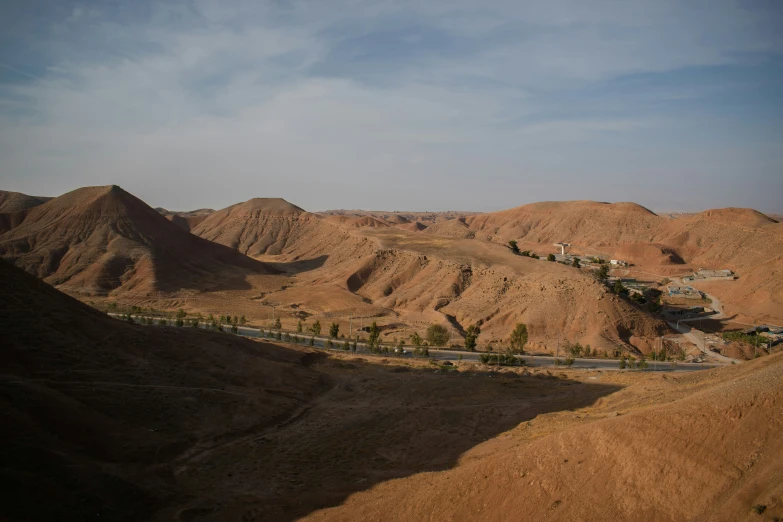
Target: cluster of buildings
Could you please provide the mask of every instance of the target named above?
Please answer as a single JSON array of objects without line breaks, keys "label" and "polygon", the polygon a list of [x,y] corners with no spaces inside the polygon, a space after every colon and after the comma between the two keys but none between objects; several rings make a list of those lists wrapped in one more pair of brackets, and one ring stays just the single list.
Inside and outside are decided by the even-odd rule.
[{"label": "cluster of buildings", "polygon": [[667,288],[667,292],[669,297],[676,298],[695,299],[700,300],[704,298],[704,294],[698,290],[692,287],[688,286],[683,286],[669,285]]},{"label": "cluster of buildings", "polygon": [[736,279],[736,275],[729,269],[715,270],[700,269],[693,274],[685,277],[684,276],[683,280],[692,282],[696,280],[732,280]]}]

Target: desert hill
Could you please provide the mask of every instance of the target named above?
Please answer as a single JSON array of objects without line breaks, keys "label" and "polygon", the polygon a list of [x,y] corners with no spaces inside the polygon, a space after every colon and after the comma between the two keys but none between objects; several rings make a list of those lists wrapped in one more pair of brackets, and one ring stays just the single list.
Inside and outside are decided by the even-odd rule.
[{"label": "desert hill", "polygon": [[[62,293],[0,259],[0,316],[3,326],[3,341],[0,345],[0,416],[0,457],[3,463],[0,473],[5,491],[14,491],[0,503],[0,520],[149,520],[164,506],[182,504],[185,511],[191,494],[183,494],[173,474],[189,458],[208,452],[213,446],[248,433],[260,432],[288,419],[324,389],[323,376],[309,368],[315,355],[201,330],[143,327],[112,319]],[[160,520],[171,520],[172,514],[164,512]]]},{"label": "desert hill", "polygon": [[467,217],[466,224],[475,233],[477,238],[505,242],[513,238],[525,244],[542,243],[549,245],[556,242],[564,241],[576,244],[605,245],[615,244],[619,242],[643,242],[648,240],[650,233],[661,219],[651,211],[634,203],[605,203],[590,201],[570,201],[566,202],[544,202],[530,204],[507,210]]},{"label": "desert hill", "polygon": [[[312,514],[307,520],[498,520],[595,520],[660,521],[705,520],[726,521],[779,520],[783,513],[783,419],[779,414],[783,405],[783,353],[766,359],[696,375],[658,377],[599,400],[595,406],[566,413],[540,416],[463,454],[457,467],[443,472],[425,473],[380,484],[371,490],[355,494],[340,506]],[[763,506],[764,517],[755,513],[753,506]]]},{"label": "desert hill", "polygon": [[319,265],[325,264],[333,265],[354,257],[360,251],[368,252],[370,247],[367,241],[352,234],[352,230],[362,226],[362,219],[369,226],[386,226],[373,218],[325,217],[310,213],[282,199],[276,198],[256,198],[215,212],[193,229],[192,233],[210,241],[227,246],[253,257],[266,256],[264,260]]},{"label": "desert hill", "polygon": [[0,213],[6,213],[19,211],[29,209],[44,203],[53,198],[47,197],[31,196],[18,192],[4,191],[0,190]]},{"label": "desert hill", "polygon": [[592,277],[572,268],[515,256],[501,245],[429,233],[430,229],[454,226],[469,231],[462,218],[437,220],[423,233],[408,231],[381,221],[381,217],[344,212],[314,215],[280,200],[256,199],[215,212],[192,232],[270,263],[302,268],[291,273],[295,279],[281,291],[266,292],[258,302],[275,306],[288,322],[304,314],[348,322],[350,316],[374,317],[384,325],[384,338],[407,337],[417,330],[421,335],[431,323],[451,324],[455,342],[463,337],[468,326],[481,322],[480,347],[505,343],[517,322],[528,323],[532,346],[555,351],[559,342],[581,342],[606,351],[620,346],[647,353],[666,327],[634,305],[612,295]]},{"label": "desert hill", "polygon": [[[681,266],[676,273],[686,273],[699,268],[730,269],[740,274],[740,282],[732,286],[709,283],[704,287],[717,295],[726,306],[729,314],[743,321],[761,320],[783,325],[783,284],[779,275],[783,270],[783,224],[755,210],[734,208],[708,210],[700,213],[661,217],[635,203],[603,203],[588,201],[566,201],[537,203],[503,211],[466,217],[466,230],[453,223],[443,235],[469,237],[468,232],[474,233],[476,238],[501,243],[514,239],[525,249],[531,249],[540,254],[557,251],[553,243],[564,241],[572,244],[571,251],[580,254],[607,256],[628,261],[662,277],[671,273],[661,267]],[[426,232],[435,233],[431,226]]]},{"label": "desert hill", "polygon": [[211,209],[199,209],[191,211],[171,211],[159,207],[154,209],[181,228],[187,231],[191,231],[196,226],[205,220],[215,210]]},{"label": "desert hill", "polygon": [[0,236],[0,255],[50,283],[92,293],[103,293],[116,290],[139,293],[185,289],[224,288],[243,288],[246,275],[270,273],[270,269],[262,264],[225,247],[198,238],[182,230],[140,200],[116,186],[79,188],[27,211],[22,221]]}]

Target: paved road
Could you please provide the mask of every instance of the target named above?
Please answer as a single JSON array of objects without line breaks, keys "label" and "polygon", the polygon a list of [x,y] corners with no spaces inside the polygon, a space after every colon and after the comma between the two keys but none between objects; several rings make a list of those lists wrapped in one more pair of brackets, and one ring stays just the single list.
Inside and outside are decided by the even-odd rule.
[{"label": "paved road", "polygon": [[[724,366],[720,364],[649,361],[647,371],[697,371]],[[440,361],[458,362],[460,360],[467,362],[478,362],[480,353],[445,349],[430,348],[429,353],[430,358]],[[609,370],[619,370],[619,361],[615,359],[594,359],[576,358],[571,368]],[[544,366],[556,367],[555,363],[556,357],[544,356],[523,355],[518,357],[525,361],[526,365],[539,367]],[[237,326],[237,334],[245,337],[256,338],[262,338],[261,329],[243,326]],[[322,336],[314,337],[313,346],[319,348],[326,349],[328,338]],[[357,354],[371,355],[365,343],[357,343]],[[205,329],[209,326],[203,322],[199,327]],[[335,346],[340,346],[343,341],[335,341]],[[410,351],[414,348],[405,346],[405,350]],[[226,327],[225,331],[230,333],[230,327]],[[559,361],[564,361],[566,357],[560,357]],[[272,330],[264,329],[268,333],[272,333]],[[308,343],[312,336],[307,336]],[[120,314],[108,314],[115,316],[120,316]],[[564,364],[558,367],[565,368]]]}]

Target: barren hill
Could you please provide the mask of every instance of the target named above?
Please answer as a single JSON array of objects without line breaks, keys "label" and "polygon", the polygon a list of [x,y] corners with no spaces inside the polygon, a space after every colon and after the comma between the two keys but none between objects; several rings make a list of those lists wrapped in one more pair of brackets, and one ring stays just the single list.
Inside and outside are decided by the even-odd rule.
[{"label": "barren hill", "polygon": [[44,203],[53,198],[47,197],[31,196],[18,192],[4,191],[0,190],[0,213],[6,213],[19,211],[29,209]]},{"label": "barren hill", "polygon": [[571,251],[575,253],[605,255],[631,262],[650,272],[661,273],[660,267],[668,265],[684,265],[679,271],[683,273],[700,268],[722,269],[727,268],[740,273],[740,279],[732,286],[709,283],[705,287],[722,299],[731,315],[745,321],[758,320],[783,324],[783,265],[783,224],[754,210],[733,208],[708,210],[700,213],[679,215],[676,219],[658,216],[647,209],[632,203],[603,203],[588,201],[568,201],[536,203],[504,211],[466,217],[466,225],[476,238],[502,243],[512,239],[517,240],[521,247],[533,249],[540,253],[556,252],[551,243],[564,241],[572,244]]},{"label": "barren hill", "polygon": [[190,231],[196,226],[206,219],[215,210],[211,209],[199,209],[191,211],[170,211],[163,208],[156,208],[155,210],[159,212],[168,219],[185,230]]},{"label": "barren hill", "polygon": [[544,202],[531,204],[507,210],[468,217],[465,222],[478,238],[505,242],[512,238],[526,244],[539,243],[549,244],[564,241],[580,244],[600,245],[615,244],[619,242],[638,242],[645,241],[650,237],[650,233],[662,218],[645,208],[634,203],[605,203],[590,201],[567,201],[565,202]]},{"label": "barren hill", "polygon": [[412,520],[589,520],[666,521],[699,520],[731,521],[779,520],[783,513],[783,422],[783,353],[767,359],[687,377],[658,376],[598,401],[595,406],[558,414],[542,415],[466,452],[453,469],[392,480],[353,496],[340,506],[312,514],[307,520],[407,521]]},{"label": "barren hill", "polygon": [[[290,419],[315,396],[324,390],[324,378],[309,367],[316,355],[220,334],[189,329],[143,327],[112,319],[63,294],[0,259],[0,316],[3,326],[3,341],[0,346],[0,459],[3,463],[1,474],[5,490],[15,492],[0,503],[0,520],[86,520],[95,518],[122,521],[149,520],[166,506],[182,504],[183,517],[188,517],[188,497],[174,481],[174,473],[189,459],[210,451],[211,447]],[[164,510],[159,520],[171,520],[172,515]]]},{"label": "barren hill", "polygon": [[[368,251],[369,242],[350,233],[362,223],[355,223],[366,218],[338,217],[326,218],[308,212],[282,199],[256,198],[215,212],[194,229],[192,233],[206,239],[238,250],[250,256],[268,256],[264,259],[271,261],[298,262],[300,266],[310,266],[333,265],[354,257],[358,251]],[[368,225],[384,226],[369,219]]]},{"label": "barren hill", "polygon": [[102,293],[115,290],[138,293],[184,289],[225,288],[242,288],[246,286],[245,277],[251,274],[270,273],[268,267],[234,251],[188,234],[138,199],[116,186],[80,188],[29,210],[20,224],[0,236],[0,255],[50,283],[89,293]]}]

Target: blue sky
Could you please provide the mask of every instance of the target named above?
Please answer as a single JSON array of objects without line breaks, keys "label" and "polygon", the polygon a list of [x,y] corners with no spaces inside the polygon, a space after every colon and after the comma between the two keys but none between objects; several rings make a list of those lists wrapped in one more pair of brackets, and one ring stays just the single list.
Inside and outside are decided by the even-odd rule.
[{"label": "blue sky", "polygon": [[693,211],[728,206],[752,207],[767,212],[783,212],[783,4],[775,0],[645,1],[358,1],[94,1],[9,0],[0,9],[0,188],[53,196],[83,185],[119,184],[153,205],[176,209],[224,206],[253,197],[283,197],[307,209],[348,208],[490,211],[542,200],[585,199],[638,202],[653,209]]}]

